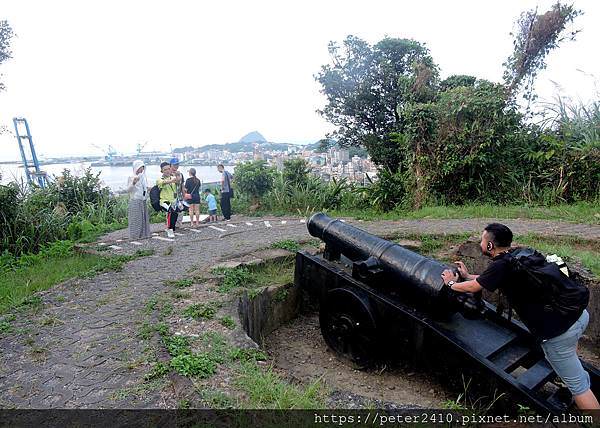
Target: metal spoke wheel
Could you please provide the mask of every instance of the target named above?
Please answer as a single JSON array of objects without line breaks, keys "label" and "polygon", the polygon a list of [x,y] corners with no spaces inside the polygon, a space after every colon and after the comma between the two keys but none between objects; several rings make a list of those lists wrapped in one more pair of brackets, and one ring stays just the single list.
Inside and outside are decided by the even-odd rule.
[{"label": "metal spoke wheel", "polygon": [[348,289],[338,288],[329,291],[321,303],[319,317],[322,334],[327,345],[340,356],[351,361],[356,368],[363,369],[374,364],[380,353],[380,345],[377,333],[376,316],[367,296],[359,291]]}]

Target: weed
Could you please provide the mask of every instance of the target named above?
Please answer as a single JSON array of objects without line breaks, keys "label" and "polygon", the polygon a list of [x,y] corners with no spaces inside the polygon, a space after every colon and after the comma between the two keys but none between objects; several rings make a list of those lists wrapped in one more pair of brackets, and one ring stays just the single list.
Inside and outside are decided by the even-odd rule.
[{"label": "weed", "polygon": [[158,332],[161,337],[165,337],[168,333],[168,326],[163,322],[158,322],[160,323],[155,324],[154,328],[156,332]]},{"label": "weed", "polygon": [[172,246],[168,246],[164,252],[163,251],[163,256],[169,256],[173,254],[174,248]]},{"label": "weed", "polygon": [[199,392],[202,400],[206,403],[208,408],[215,409],[230,409],[235,408],[235,400],[226,394],[220,391],[216,390],[206,390]]},{"label": "weed", "polygon": [[64,324],[64,322],[57,318],[52,316],[48,316],[43,319],[40,324],[42,326],[50,326],[54,327],[55,326]]},{"label": "weed", "polygon": [[38,296],[30,296],[22,300],[19,306],[19,310],[35,310],[33,311],[39,310],[43,303],[41,298]]},{"label": "weed", "polygon": [[147,301],[147,302],[145,306],[145,313],[150,315],[155,308],[158,302],[158,297],[154,296]]},{"label": "weed", "polygon": [[151,325],[147,322],[144,322],[140,328],[138,335],[141,339],[146,340],[150,339],[155,330],[155,327]]},{"label": "weed", "polygon": [[246,287],[252,283],[252,278],[249,271],[247,267],[238,267],[231,269],[225,269],[221,270],[223,277],[219,286],[218,291],[222,293],[227,293],[234,289],[241,287]]},{"label": "weed", "polygon": [[144,381],[147,381],[162,377],[169,373],[170,371],[170,367],[169,365],[164,363],[165,362],[156,362],[158,363],[154,364],[150,371],[144,376]]},{"label": "weed", "polygon": [[300,250],[300,244],[296,241],[289,239],[285,240],[284,240],[276,242],[271,245],[271,248],[283,249],[294,253]]},{"label": "weed", "polygon": [[266,353],[259,349],[249,348],[232,348],[230,352],[229,356],[231,360],[238,361],[246,361],[244,362],[253,361],[266,361],[267,357]]},{"label": "weed", "polygon": [[193,279],[187,278],[188,279],[172,280],[167,280],[163,283],[168,286],[172,286],[178,288],[184,288],[189,287],[193,285]]},{"label": "weed", "polygon": [[274,298],[275,301],[280,302],[281,302],[287,299],[288,295],[288,288],[284,287],[280,287],[276,292]]},{"label": "weed", "polygon": [[60,303],[67,301],[65,300],[67,299],[63,296],[58,296],[54,298],[55,302]]},{"label": "weed", "polygon": [[256,409],[307,409],[324,408],[325,392],[320,380],[315,381],[304,387],[290,384],[282,379],[270,368],[263,370],[254,362],[242,362],[240,368],[236,384],[245,394],[248,400],[244,407]]},{"label": "weed", "polygon": [[215,315],[220,307],[222,306],[221,303],[215,302],[209,302],[207,303],[193,304],[189,306],[183,311],[183,315],[189,318],[197,319],[212,319]]},{"label": "weed", "polygon": [[4,321],[0,321],[0,333],[12,333],[13,329],[13,327],[10,322],[6,321],[2,320]]},{"label": "weed", "polygon": [[190,407],[190,401],[186,399],[180,399],[178,403],[178,409],[189,409]]},{"label": "weed", "polygon": [[248,297],[251,301],[252,300],[262,293],[263,290],[260,288],[253,288],[248,291]]},{"label": "weed", "polygon": [[191,293],[178,290],[171,292],[171,297],[175,299],[188,299],[191,297]]},{"label": "weed", "polygon": [[222,325],[231,330],[232,329],[234,329],[236,325],[232,317],[230,316],[223,316],[219,321]]},{"label": "weed", "polygon": [[165,302],[161,308],[160,313],[160,319],[163,319],[167,317],[173,313],[173,305],[169,302]]},{"label": "weed", "polygon": [[181,375],[186,376],[202,378],[206,378],[215,373],[218,364],[206,353],[201,353],[199,354],[184,354],[174,357],[171,361],[171,367]]},{"label": "weed", "polygon": [[207,353],[212,360],[217,363],[221,364],[228,360],[230,349],[226,339],[223,335],[217,332],[207,332],[202,335],[202,342],[204,346],[208,349]]},{"label": "weed", "polygon": [[126,399],[133,396],[134,397],[141,398],[147,396],[150,391],[157,390],[161,388],[165,385],[165,380],[161,378],[157,378],[148,382],[128,388],[124,388],[117,391],[111,396],[111,400],[121,400]]},{"label": "weed", "polygon": [[189,338],[185,336],[163,336],[163,342],[168,351],[171,356],[175,357],[183,355],[187,355],[191,354]]}]

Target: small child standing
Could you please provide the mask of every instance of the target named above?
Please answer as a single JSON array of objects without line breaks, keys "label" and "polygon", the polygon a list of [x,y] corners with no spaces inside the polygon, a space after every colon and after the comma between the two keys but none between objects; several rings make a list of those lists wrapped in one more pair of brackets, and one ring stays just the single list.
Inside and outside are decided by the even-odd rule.
[{"label": "small child standing", "polygon": [[209,222],[217,221],[217,205],[215,197],[211,192],[210,189],[204,189],[205,199],[208,205]]}]

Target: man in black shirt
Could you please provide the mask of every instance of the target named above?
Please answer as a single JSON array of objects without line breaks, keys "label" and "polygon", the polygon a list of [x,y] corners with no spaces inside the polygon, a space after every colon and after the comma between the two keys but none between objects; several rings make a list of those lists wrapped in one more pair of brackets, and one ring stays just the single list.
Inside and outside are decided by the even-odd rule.
[{"label": "man in black shirt", "polygon": [[600,409],[600,405],[590,388],[589,374],[583,368],[576,354],[577,343],[589,321],[589,315],[586,309],[575,318],[571,317],[567,318],[555,312],[548,312],[540,297],[529,288],[523,286],[523,282],[512,268],[510,262],[510,254],[513,235],[511,230],[503,224],[493,223],[484,228],[481,239],[481,249],[484,255],[492,257],[492,264],[480,275],[469,274],[463,262],[456,262],[460,275],[465,280],[458,282],[460,277],[450,270],[446,270],[441,274],[445,284],[455,291],[476,293],[484,289],[492,292],[499,289],[504,293],[517,314],[533,335],[542,341],[542,348],[547,359],[555,371],[563,380],[573,394],[576,405],[581,409]]}]

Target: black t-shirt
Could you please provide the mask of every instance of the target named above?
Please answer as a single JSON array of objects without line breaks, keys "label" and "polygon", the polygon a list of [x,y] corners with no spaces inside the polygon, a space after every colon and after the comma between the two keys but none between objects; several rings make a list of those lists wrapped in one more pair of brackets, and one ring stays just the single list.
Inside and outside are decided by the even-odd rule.
[{"label": "black t-shirt", "polygon": [[522,322],[526,325],[533,335],[542,339],[549,339],[557,336],[568,330],[573,323],[573,319],[567,319],[554,311],[546,304],[542,300],[540,295],[534,292],[533,287],[528,286],[528,280],[525,275],[514,271],[510,262],[511,255],[504,253],[495,257],[487,269],[477,278],[477,282],[488,291],[492,292],[498,289],[504,294]]},{"label": "black t-shirt", "polygon": [[200,203],[200,195],[199,195],[201,183],[199,179],[190,177],[185,182],[185,188],[192,196],[191,203],[197,204]]}]

